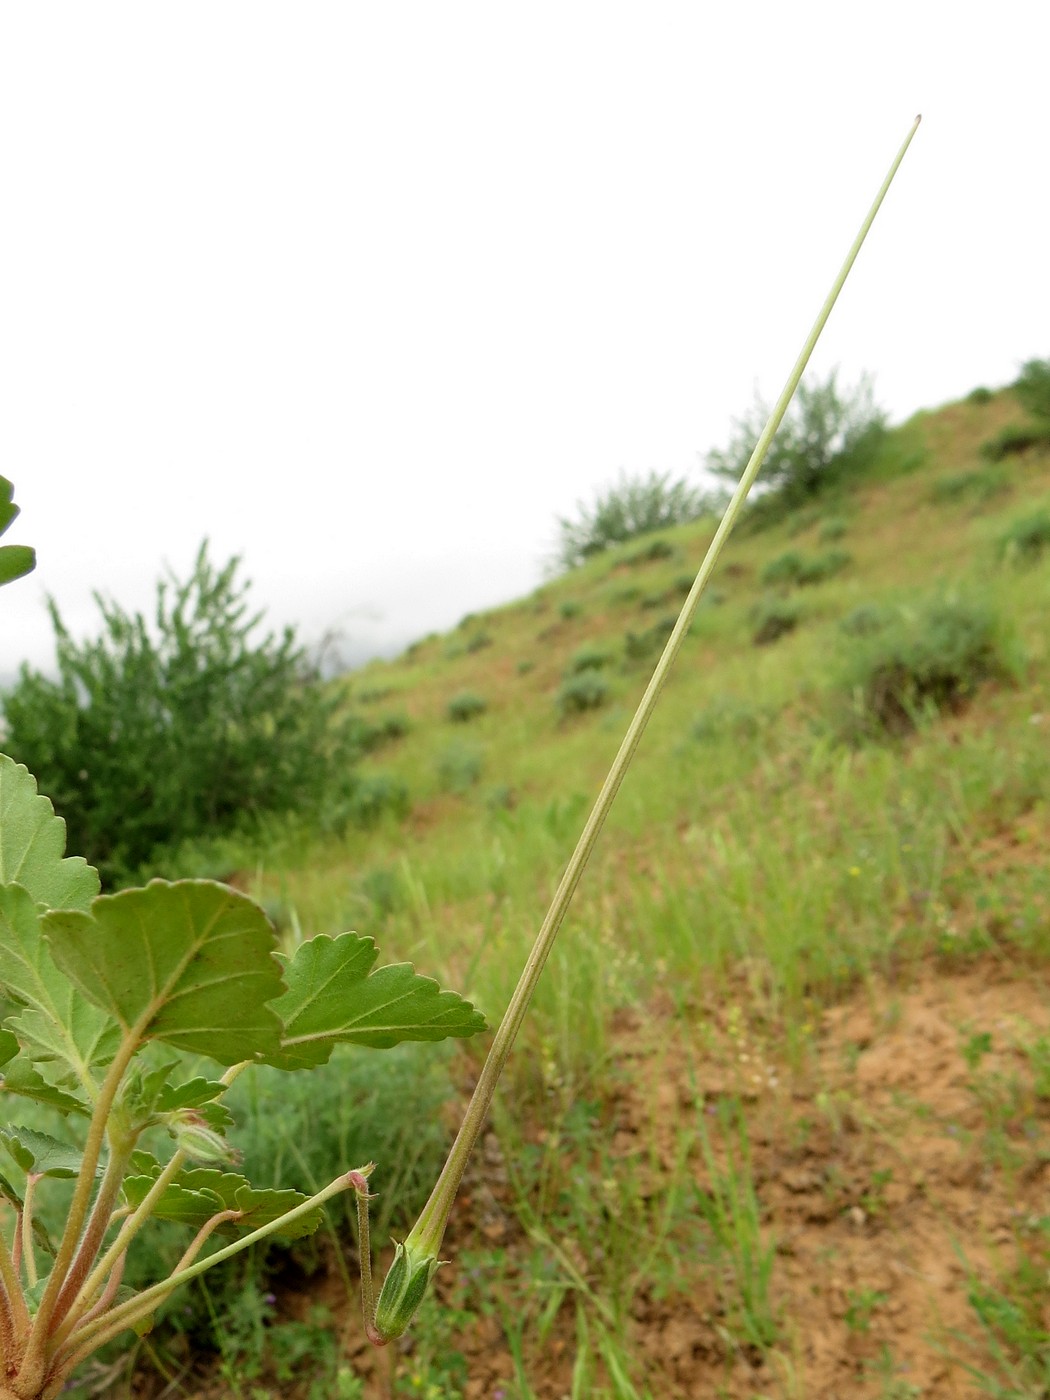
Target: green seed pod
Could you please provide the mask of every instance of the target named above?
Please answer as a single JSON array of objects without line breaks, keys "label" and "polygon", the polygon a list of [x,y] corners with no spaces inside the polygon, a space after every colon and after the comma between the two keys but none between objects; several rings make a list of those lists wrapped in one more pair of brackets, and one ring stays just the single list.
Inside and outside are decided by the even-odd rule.
[{"label": "green seed pod", "polygon": [[169,1131],[175,1139],[178,1149],[186,1154],[192,1161],[204,1165],[233,1165],[240,1161],[240,1153],[222,1135],[211,1128],[196,1114],[191,1111],[172,1115],[168,1125]]},{"label": "green seed pod", "polygon": [[433,1255],[422,1255],[401,1243],[397,1243],[395,1257],[385,1281],[376,1307],[375,1330],[384,1342],[402,1336],[408,1328],[417,1309],[426,1293],[431,1278],[440,1264]]}]

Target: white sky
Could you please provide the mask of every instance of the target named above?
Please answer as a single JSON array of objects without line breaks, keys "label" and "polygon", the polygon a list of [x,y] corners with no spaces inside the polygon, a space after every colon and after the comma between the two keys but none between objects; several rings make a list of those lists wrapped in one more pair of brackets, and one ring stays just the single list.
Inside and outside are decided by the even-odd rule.
[{"label": "white sky", "polygon": [[4,539],[38,546],[38,572],[4,591],[0,674],[52,655],[43,595],[52,592],[76,634],[97,630],[92,588],[146,610],[165,561],[183,576],[205,534],[220,562],[237,552],[272,623],[297,622],[305,640],[341,625],[355,654],[410,639],[535,587],[555,536],[555,519],[624,470],[691,473],[760,390],[775,396],[885,171],[918,110],[925,119],[818,350],[814,371],[874,372],[877,396],[894,418],[1014,377],[1021,360],[1050,355],[1048,183],[1050,4],[1003,0],[995,7],[917,0],[870,3],[497,3],[77,3],[0,6],[0,471],[12,479],[24,514]]}]

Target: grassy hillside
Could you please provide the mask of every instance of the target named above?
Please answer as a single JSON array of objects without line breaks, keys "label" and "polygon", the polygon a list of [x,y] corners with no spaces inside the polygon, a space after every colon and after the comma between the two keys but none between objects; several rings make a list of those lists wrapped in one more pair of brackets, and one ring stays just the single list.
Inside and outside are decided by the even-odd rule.
[{"label": "grassy hillside", "polygon": [[[497,1114],[449,1233],[450,1265],[408,1351],[367,1353],[351,1317],[340,1394],[435,1396],[1034,1396],[1048,1394],[1050,1068],[1050,455],[1038,446],[989,464],[979,449],[1019,415],[1009,391],[922,413],[890,434],[873,471],[779,520],[760,510],[728,547],[579,891],[505,1078]],[[557,881],[715,526],[701,521],[613,549],[513,605],[474,616],[346,679],[348,698],[374,728],[367,772],[404,782],[413,802],[408,818],[268,857],[240,879],[294,930],[373,933],[385,957],[410,959],[499,1018]],[[448,1063],[456,1099],[468,1091],[484,1048],[467,1044]],[[930,682],[908,690],[908,664]]]}]

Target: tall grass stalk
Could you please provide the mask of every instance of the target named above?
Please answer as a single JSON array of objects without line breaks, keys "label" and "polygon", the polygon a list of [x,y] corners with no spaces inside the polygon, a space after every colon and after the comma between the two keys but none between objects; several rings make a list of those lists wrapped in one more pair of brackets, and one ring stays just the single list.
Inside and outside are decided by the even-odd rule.
[{"label": "tall grass stalk", "polygon": [[503,1018],[497,1030],[460,1129],[429,1200],[396,1257],[381,1294],[373,1323],[370,1297],[364,1296],[366,1329],[380,1343],[404,1333],[437,1265],[446,1223],[471,1152],[479,1134],[497,1084],[574,893],[686,635],[711,576],[824,327],[920,122],[918,116],[899,150],[854,241],[781,392],[710,545],[661,656],[567,866]]}]

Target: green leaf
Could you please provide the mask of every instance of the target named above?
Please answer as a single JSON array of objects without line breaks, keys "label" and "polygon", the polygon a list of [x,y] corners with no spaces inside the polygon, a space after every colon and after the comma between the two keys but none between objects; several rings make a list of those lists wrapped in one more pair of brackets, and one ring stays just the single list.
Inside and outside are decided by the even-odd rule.
[{"label": "green leaf", "polygon": [[227,1086],[219,1081],[212,1081],[199,1077],[177,1086],[166,1085],[157,1103],[157,1112],[169,1112],[184,1108],[196,1108],[209,1103],[226,1092]]},{"label": "green leaf", "polygon": [[9,1061],[0,1077],[0,1092],[13,1093],[56,1109],[63,1113],[75,1112],[88,1117],[91,1113],[86,1102],[45,1081],[38,1071],[28,1061],[16,1058],[13,1062]]},{"label": "green leaf", "polygon": [[298,1070],[326,1062],[335,1043],[347,1043],[385,1049],[405,1040],[437,1041],[450,1036],[466,1037],[485,1029],[485,1020],[472,1004],[453,992],[441,990],[435,980],[416,973],[410,963],[396,964],[369,971],[378,955],[373,939],[346,932],[335,939],[322,934],[300,945],[285,971],[289,991],[271,1004],[285,1025],[280,1052],[265,1057],[267,1063],[286,1070]]},{"label": "green leaf", "polygon": [[20,513],[20,508],[13,503],[13,484],[6,478],[0,475],[0,535],[2,535],[13,521]]},{"label": "green leaf", "polygon": [[0,1139],[16,1163],[27,1174],[57,1178],[74,1178],[79,1174],[83,1152],[44,1133],[27,1127],[0,1128]]},{"label": "green leaf", "polygon": [[[305,1195],[294,1190],[254,1189],[243,1176],[214,1169],[202,1168],[181,1173],[164,1191],[153,1209],[153,1218],[177,1221],[194,1229],[199,1229],[218,1212],[230,1209],[243,1212],[239,1220],[226,1222],[219,1228],[226,1233],[251,1231],[275,1220],[307,1199]],[[323,1208],[319,1206],[275,1233],[287,1239],[296,1239],[314,1232],[321,1223]],[[153,1185],[155,1175],[126,1177],[123,1186],[124,1195],[132,1207],[139,1205]]]},{"label": "green leaf", "polygon": [[0,586],[24,576],[32,571],[36,565],[36,556],[34,548],[26,546],[11,545],[0,547]]},{"label": "green leaf", "polygon": [[30,1058],[62,1064],[61,1078],[73,1077],[90,1092],[94,1090],[92,1068],[111,1060],[119,1033],[109,1017],[77,996],[75,989],[55,965],[42,937],[38,909],[30,894],[18,884],[0,886],[0,989],[24,1008],[19,1016],[8,1024]]},{"label": "green leaf", "polygon": [[6,1029],[0,1029],[0,1067],[9,1062],[18,1053],[19,1047],[17,1039],[12,1032]]},{"label": "green leaf", "polygon": [[91,1003],[103,1009],[141,1040],[156,1039],[186,1052],[204,1054],[227,1066],[278,1052],[281,1022],[265,1004],[283,991],[273,929],[260,909],[248,898],[216,882],[189,880],[172,883],[155,879],[146,887],[95,899],[90,914],[56,911],[43,916],[43,930],[57,965]]},{"label": "green leaf", "polygon": [[87,910],[100,888],[98,873],[80,857],[65,857],[65,822],[55,815],[50,799],[37,793],[36,781],[24,766],[0,753],[0,884],[18,883],[26,889],[34,901],[52,908]]}]

